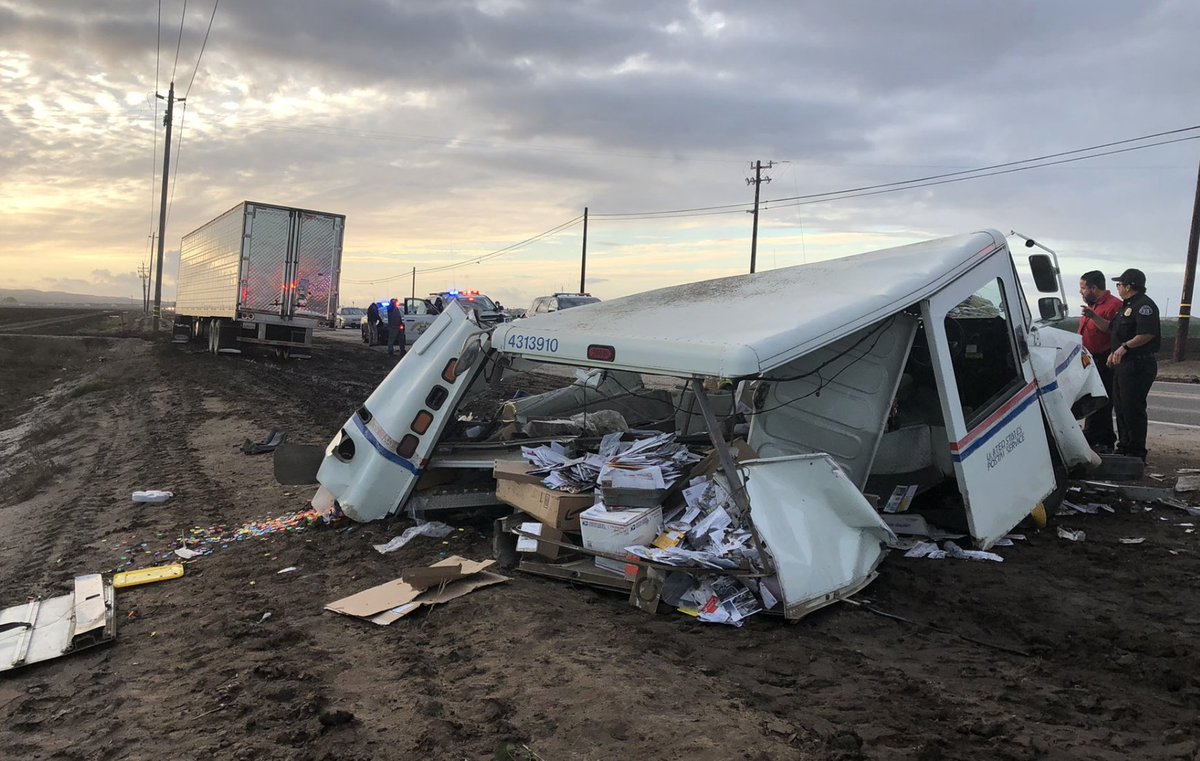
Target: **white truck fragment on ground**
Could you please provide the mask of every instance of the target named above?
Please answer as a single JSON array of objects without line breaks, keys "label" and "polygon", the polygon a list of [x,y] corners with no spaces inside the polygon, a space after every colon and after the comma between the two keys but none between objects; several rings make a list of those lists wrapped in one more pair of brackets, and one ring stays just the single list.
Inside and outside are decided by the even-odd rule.
[{"label": "white truck fragment on ground", "polygon": [[75,577],[73,591],[69,594],[46,599],[38,599],[0,611],[0,672],[55,658],[115,639],[114,596],[112,584],[104,581],[99,573]]}]

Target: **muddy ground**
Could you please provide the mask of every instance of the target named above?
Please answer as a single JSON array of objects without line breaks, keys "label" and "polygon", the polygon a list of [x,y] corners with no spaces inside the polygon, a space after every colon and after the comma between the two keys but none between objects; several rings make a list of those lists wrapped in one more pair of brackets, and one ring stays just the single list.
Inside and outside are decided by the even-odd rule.
[{"label": "muddy ground", "polygon": [[[370,548],[411,524],[403,519],[368,525],[339,523],[234,540],[189,564],[185,578],[117,592],[118,639],[109,645],[0,676],[0,756],[15,759],[493,759],[499,745],[526,746],[540,759],[1196,759],[1200,693],[1198,543],[1179,510],[1117,504],[1115,514],[1071,517],[1064,525],[1087,532],[1078,544],[1043,531],[1000,551],[1003,563],[889,557],[858,601],[936,628],[890,619],[849,603],[832,606],[796,625],[759,615],[740,629],[701,624],[680,614],[652,616],[629,607],[622,596],[513,572],[510,580],[381,628],[321,610],[330,601],[398,576],[398,570],[456,553],[480,560],[490,556],[490,522],[458,515],[446,541],[423,538],[386,557]],[[16,329],[46,337],[0,336],[0,606],[64,592],[75,574],[153,565],[195,529],[213,531],[305,509],[313,489],[280,486],[272,480],[270,456],[244,456],[239,446],[285,428],[293,441],[324,442],[391,367],[381,350],[323,338],[309,361],[214,357],[143,335],[136,317],[91,311],[71,320]],[[1149,471],[1171,475],[1179,468],[1200,466],[1195,430],[1165,429],[1154,434]],[[176,492],[165,506],[134,504],[130,492],[153,488]],[[0,331],[44,318],[0,309]]]}]

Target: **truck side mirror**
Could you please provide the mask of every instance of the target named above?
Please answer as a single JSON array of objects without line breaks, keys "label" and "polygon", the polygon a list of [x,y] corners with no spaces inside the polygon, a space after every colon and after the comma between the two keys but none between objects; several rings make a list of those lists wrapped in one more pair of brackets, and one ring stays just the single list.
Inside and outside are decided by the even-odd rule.
[{"label": "truck side mirror", "polygon": [[1043,297],[1038,299],[1038,305],[1040,316],[1043,321],[1058,321],[1064,319],[1067,315],[1067,309],[1062,300],[1056,297]]},{"label": "truck side mirror", "polygon": [[1028,258],[1029,264],[1037,290],[1043,293],[1051,293],[1059,291],[1058,277],[1059,271],[1048,254],[1031,254]]}]

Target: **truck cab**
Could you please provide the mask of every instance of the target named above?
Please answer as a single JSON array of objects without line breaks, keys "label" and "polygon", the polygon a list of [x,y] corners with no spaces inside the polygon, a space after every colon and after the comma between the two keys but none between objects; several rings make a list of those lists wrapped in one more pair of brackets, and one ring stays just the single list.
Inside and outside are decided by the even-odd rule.
[{"label": "truck cab", "polygon": [[[729,484],[742,485],[748,514],[768,564],[779,580],[787,617],[797,618],[861,588],[874,577],[895,518],[878,510],[898,488],[912,499],[905,521],[919,516],[988,548],[1038,508],[1046,509],[1065,490],[1067,470],[1100,465],[1071,410],[1078,401],[1105,395],[1098,374],[1078,336],[1033,320],[1005,235],[988,230],[828,261],[677,286],[491,327],[473,310],[449,309],[435,321],[411,355],[384,381],[331,443],[318,476],[325,501],[338,502],[355,519],[381,518],[403,506],[459,403],[482,383],[549,364],[584,370],[579,382],[592,383],[588,409],[602,408],[604,379],[611,375],[621,390],[637,375],[677,379],[681,390],[675,406],[687,422],[696,411]],[[727,431],[715,417],[711,378],[732,381],[730,404],[747,419],[745,458],[737,460]],[[1063,292],[1055,261],[1037,253],[1028,260],[1039,293]],[[366,419],[376,442],[400,441],[404,463],[376,463],[377,455],[395,460],[393,448],[359,440]],[[1040,298],[1039,310],[1046,319],[1063,311],[1060,297]],[[711,314],[727,315],[714,325]]]}]

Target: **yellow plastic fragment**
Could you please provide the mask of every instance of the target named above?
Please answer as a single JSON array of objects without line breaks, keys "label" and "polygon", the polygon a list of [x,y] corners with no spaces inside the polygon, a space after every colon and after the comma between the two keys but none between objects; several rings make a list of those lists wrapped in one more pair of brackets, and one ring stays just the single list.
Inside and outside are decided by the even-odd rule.
[{"label": "yellow plastic fragment", "polygon": [[113,587],[118,589],[156,582],[180,578],[184,575],[184,568],[182,564],[171,564],[169,565],[127,571],[118,573],[113,576]]}]

